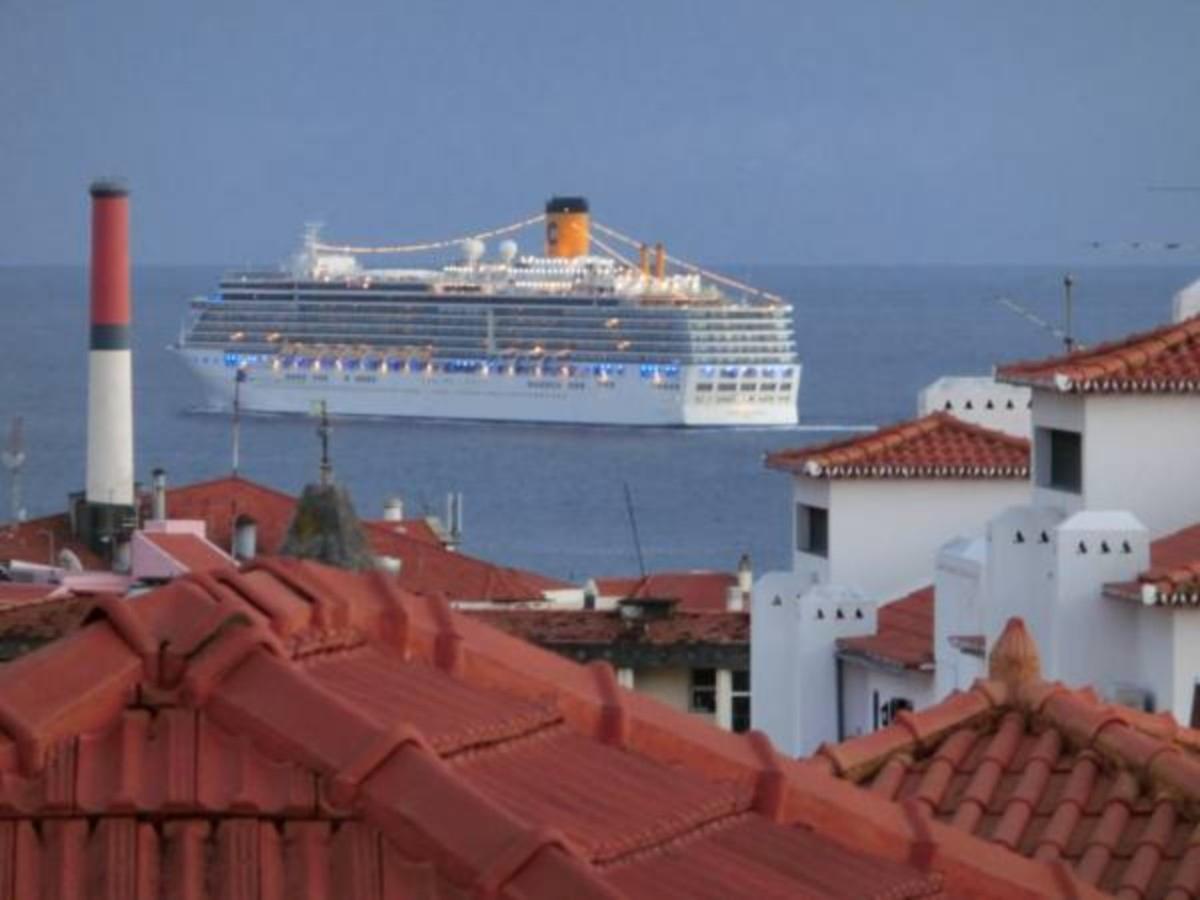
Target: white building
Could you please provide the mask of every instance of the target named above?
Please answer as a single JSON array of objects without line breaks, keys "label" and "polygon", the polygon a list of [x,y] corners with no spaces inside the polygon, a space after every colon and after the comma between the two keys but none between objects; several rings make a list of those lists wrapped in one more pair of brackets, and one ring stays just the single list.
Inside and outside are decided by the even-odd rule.
[{"label": "white building", "polygon": [[933,700],[932,595],[928,588],[939,548],[956,536],[978,534],[997,511],[1029,499],[1029,442],[1020,438],[967,423],[940,411],[869,435],[818,446],[770,454],[767,466],[793,475],[794,526],[792,571],[766,574],[755,586],[753,597],[751,683],[754,687],[753,722],[788,753],[808,753],[821,742],[870,730],[906,708]]},{"label": "white building", "polygon": [[918,417],[937,412],[947,412],[964,421],[1024,438],[1030,435],[1031,390],[1027,387],[998,382],[995,378],[983,376],[948,376],[937,379],[918,394]]},{"label": "white building", "polygon": [[[1193,608],[1200,597],[1189,565],[1200,562],[1200,529],[1192,527],[1200,517],[1200,330],[1200,319],[1193,318],[1118,342],[1060,358],[1001,367],[1000,380],[1032,388],[1033,465],[1031,502],[1005,511],[988,523],[983,565],[953,589],[983,599],[951,608],[951,596],[937,598],[938,616],[968,615],[955,626],[969,632],[973,624],[988,646],[997,638],[1008,616],[1023,616],[1042,650],[1046,675],[1072,683],[1092,683],[1108,698],[1191,721],[1200,669],[1200,620]],[[960,648],[938,646],[938,652],[957,659],[938,680],[940,688],[962,686],[962,678],[950,678],[952,668],[971,669]]]}]

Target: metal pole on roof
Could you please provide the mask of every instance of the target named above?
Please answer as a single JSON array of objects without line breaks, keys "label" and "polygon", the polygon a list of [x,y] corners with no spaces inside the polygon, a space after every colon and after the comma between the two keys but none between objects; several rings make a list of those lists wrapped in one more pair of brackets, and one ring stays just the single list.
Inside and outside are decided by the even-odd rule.
[{"label": "metal pole on roof", "polygon": [[1074,349],[1074,342],[1072,334],[1072,290],[1074,282],[1069,273],[1064,276],[1063,282],[1065,295],[1065,325],[1064,344],[1068,354]]},{"label": "metal pole on roof", "polygon": [[638,561],[640,575],[643,579],[646,574],[643,555],[630,488],[628,482],[624,482],[624,492],[628,516],[630,521],[632,534]]}]

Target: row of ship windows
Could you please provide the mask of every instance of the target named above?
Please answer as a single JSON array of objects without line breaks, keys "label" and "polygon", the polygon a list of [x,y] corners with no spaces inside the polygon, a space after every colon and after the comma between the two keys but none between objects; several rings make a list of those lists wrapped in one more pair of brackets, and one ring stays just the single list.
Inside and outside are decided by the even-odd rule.
[{"label": "row of ship windows", "polygon": [[702,382],[696,385],[697,392],[712,392],[714,389],[719,392],[725,393],[738,391],[743,392],[749,392],[760,391],[767,392],[779,390],[785,392],[790,392],[793,385],[789,382],[780,383],[768,382],[759,383],[751,382],[731,383],[721,383],[716,385]]},{"label": "row of ship windows", "polygon": [[[220,356],[201,356],[198,361],[204,365],[221,365],[228,368],[268,364],[277,369],[294,369],[428,373],[437,371],[454,374],[490,373],[527,374],[594,375],[600,378],[625,375],[627,367],[625,363],[602,363],[582,364],[492,359],[488,360],[470,359],[433,360],[417,357],[403,359],[378,356],[346,357],[224,353]],[[704,366],[701,370],[703,376],[730,379],[715,385],[717,390],[775,390],[774,383],[758,383],[739,379],[785,379],[779,389],[790,390],[794,367],[755,366],[735,367]],[[639,365],[629,364],[629,369],[648,379],[679,379],[681,372],[680,363],[644,363]],[[701,382],[696,386],[699,391],[714,390],[714,382]]]},{"label": "row of ship windows", "polygon": [[444,334],[483,337],[491,333],[495,338],[516,337],[547,339],[590,339],[594,340],[653,339],[677,342],[689,340],[699,344],[764,341],[791,342],[794,338],[790,331],[782,329],[749,329],[741,331],[705,332],[686,329],[617,328],[613,329],[575,327],[537,326],[520,323],[497,323],[490,329],[480,322],[448,323],[444,321],[410,322],[386,321],[372,322],[341,319],[294,321],[268,320],[266,324],[242,319],[215,320],[205,316],[194,328],[195,333],[234,338],[238,334],[252,336],[285,335],[294,340],[305,334],[351,334],[372,333],[395,334]]},{"label": "row of ship windows", "polygon": [[782,321],[790,318],[790,310],[731,307],[708,309],[692,306],[644,306],[632,305],[595,307],[533,304],[525,305],[518,302],[498,303],[492,301],[444,304],[400,300],[386,305],[375,303],[362,304],[341,300],[325,300],[309,297],[296,300],[289,298],[254,301],[197,299],[189,305],[196,310],[240,310],[257,312],[330,311],[345,315],[350,313],[383,314],[399,312],[444,315],[473,315],[492,314],[496,316],[526,315],[553,318],[601,319],[614,315],[631,319],[672,321],[686,319],[702,322],[728,321],[732,322],[765,321]]},{"label": "row of ship windows", "polygon": [[308,294],[302,297],[290,292],[269,295],[249,295],[237,293],[197,299],[192,305],[197,308],[244,307],[257,308],[314,308],[334,306],[344,310],[375,311],[386,303],[393,308],[429,311],[447,314],[479,310],[482,305],[499,315],[519,311],[558,316],[594,316],[609,313],[615,306],[630,317],[661,318],[685,316],[701,319],[731,319],[735,320],[785,318],[791,314],[788,307],[774,307],[729,305],[713,308],[698,306],[643,306],[615,303],[607,298],[596,304],[560,301],[553,298],[489,297],[484,302],[470,298],[465,301],[431,297],[420,299],[404,296],[389,298],[371,298],[369,302],[362,302],[356,297]]},{"label": "row of ship windows", "polygon": [[[616,355],[628,358],[637,354],[668,357],[699,362],[706,358],[718,362],[735,362],[728,357],[761,356],[767,361],[774,359],[781,361],[793,356],[792,347],[783,345],[759,345],[728,347],[701,347],[658,342],[630,342],[624,347],[610,342],[579,341],[569,345],[548,342],[534,346],[513,346],[499,341],[494,347],[492,353],[526,356],[559,356]],[[478,353],[481,342],[433,340],[419,338],[391,343],[374,335],[369,343],[379,346],[392,346],[390,352],[409,352],[436,348],[440,354],[452,353],[471,354]],[[294,348],[316,355],[325,355],[329,342],[317,340],[299,342],[308,346]],[[194,335],[189,342],[193,344],[228,344],[220,339],[208,340],[202,335]],[[262,346],[270,346],[271,342],[261,341],[243,341],[238,343],[247,348]],[[348,341],[344,343],[368,343]]]}]

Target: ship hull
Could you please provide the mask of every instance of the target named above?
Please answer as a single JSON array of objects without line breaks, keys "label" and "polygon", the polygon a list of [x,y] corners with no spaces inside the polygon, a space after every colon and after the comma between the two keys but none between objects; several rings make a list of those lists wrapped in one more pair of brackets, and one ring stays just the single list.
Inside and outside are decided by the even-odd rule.
[{"label": "ship hull", "polygon": [[[628,426],[730,426],[755,427],[796,425],[800,367],[796,364],[784,379],[774,378],[770,392],[751,379],[721,381],[699,366],[681,366],[678,376],[668,380],[643,377],[635,367],[612,377],[546,375],[542,377],[494,373],[299,371],[279,368],[270,357],[242,365],[243,378],[239,387],[239,407],[247,412],[309,414],[324,400],[331,415]],[[186,347],[178,352],[204,385],[209,409],[231,410],[237,370],[211,351]]]}]

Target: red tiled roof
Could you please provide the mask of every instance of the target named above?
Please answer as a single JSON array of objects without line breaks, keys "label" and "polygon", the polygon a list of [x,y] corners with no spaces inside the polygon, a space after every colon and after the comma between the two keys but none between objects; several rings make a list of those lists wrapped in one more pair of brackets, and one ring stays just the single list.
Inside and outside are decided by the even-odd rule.
[{"label": "red tiled roof", "polygon": [[1155,540],[1150,543],[1150,568],[1141,573],[1135,581],[1105,585],[1106,596],[1158,606],[1200,606],[1200,524],[1195,524]]},{"label": "red tiled roof", "polygon": [[1035,361],[1019,362],[999,367],[997,373],[998,380],[1064,392],[1087,393],[1194,393],[1200,390],[1200,317],[1186,320],[1068,355]]},{"label": "red tiled roof", "polygon": [[890,426],[869,434],[813,446],[775,452],[766,457],[766,467],[816,478],[1027,478],[1029,471],[1030,446],[1028,440],[962,421],[945,412],[935,412],[919,419]]},{"label": "red tiled roof", "polygon": [[0,560],[19,560],[42,564],[57,565],[57,556],[64,549],[70,550],[77,555],[86,569],[103,568],[103,561],[89,550],[85,543],[75,540],[71,533],[69,518],[65,513],[26,521],[17,525],[0,527]]},{"label": "red tiled roof", "polygon": [[[953,895],[965,893],[975,863],[921,854],[923,832],[880,809],[831,817],[821,797],[845,792],[836,781],[776,756],[764,740],[728,734],[617,686],[611,666],[577,666],[450,611],[445,604],[401,592],[381,574],[359,575],[278,559],[246,571],[187,576],[147,595],[100,603],[93,621],[70,636],[0,669],[0,867],[11,896],[382,898],[386,897],[611,898],[619,896],[940,897],[943,874]],[[1009,896],[1014,877],[1004,873],[989,884],[991,897]]]},{"label": "red tiled roof", "polygon": [[[1001,851],[1013,864],[1026,859],[1067,865],[1078,880],[1119,896],[1133,898],[1191,898],[1200,894],[1200,756],[1200,733],[1179,726],[1168,714],[1153,715],[1102,703],[1091,690],[1075,691],[1041,680],[1036,648],[1019,620],[1012,620],[993,651],[988,680],[917,713],[901,712],[898,722],[872,734],[822,748],[808,764],[861,786],[864,800],[883,798],[926,820],[958,830],[964,850],[973,845],[979,854]],[[1064,886],[1057,895],[1071,896]]]},{"label": "red tiled roof", "polygon": [[444,546],[444,542],[427,520],[423,519],[409,519],[398,521],[380,520],[364,520],[364,524],[394,531],[415,539],[437,546]]},{"label": "red tiled roof", "polygon": [[186,533],[143,532],[144,537],[186,569],[193,572],[199,572],[236,567],[233,559],[222,552],[209,542],[193,534]]},{"label": "red tiled roof", "polygon": [[619,612],[541,609],[497,610],[472,610],[469,615],[501,630],[542,646],[551,647],[558,645],[608,645],[622,640],[657,645],[732,644],[748,645],[750,639],[749,614],[744,612],[696,613],[675,610],[669,617],[644,621],[623,620]]},{"label": "red tiled roof", "polygon": [[932,670],[934,663],[934,587],[928,586],[878,608],[876,634],[838,639],[837,644],[840,654],[860,658],[887,666],[911,669]]},{"label": "red tiled roof", "polygon": [[[375,521],[363,523],[373,553],[402,560],[399,582],[407,590],[451,599],[495,602],[544,600],[543,591],[566,583],[516,569],[499,566],[443,547],[439,540],[430,540],[428,525],[402,521],[402,532],[393,522]],[[237,477],[216,480],[168,490],[168,513],[174,518],[205,520],[209,539],[220,547],[232,546],[234,524],[239,517],[248,516],[256,521],[258,545],[262,553],[273,554],[281,547],[296,504],[295,497]]]},{"label": "red tiled roof", "polygon": [[704,571],[650,573],[643,577],[613,577],[595,579],[599,595],[624,599],[672,599],[678,601],[677,610],[692,612],[722,612],[726,610],[729,589],[737,584],[737,576],[726,572]]}]

